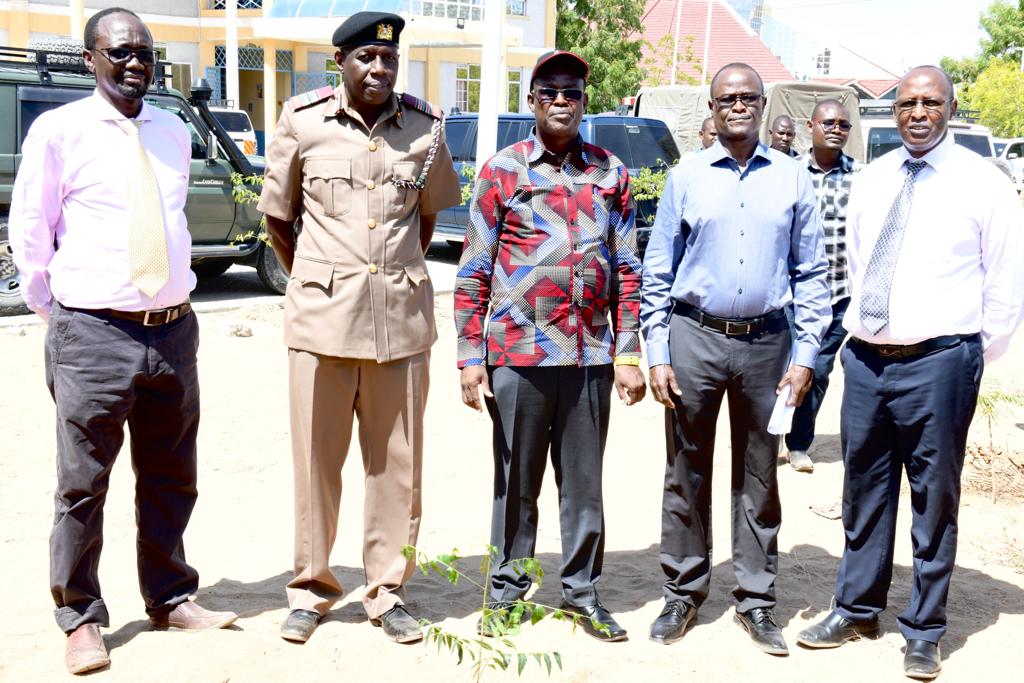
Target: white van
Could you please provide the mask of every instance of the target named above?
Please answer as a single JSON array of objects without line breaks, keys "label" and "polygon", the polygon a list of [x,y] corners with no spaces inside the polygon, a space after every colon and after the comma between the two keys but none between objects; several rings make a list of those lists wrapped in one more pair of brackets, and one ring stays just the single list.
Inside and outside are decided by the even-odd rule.
[{"label": "white van", "polygon": [[252,156],[257,155],[257,143],[254,129],[248,114],[244,111],[228,108],[210,107],[210,111],[218,121],[226,130],[231,138],[245,155]]}]

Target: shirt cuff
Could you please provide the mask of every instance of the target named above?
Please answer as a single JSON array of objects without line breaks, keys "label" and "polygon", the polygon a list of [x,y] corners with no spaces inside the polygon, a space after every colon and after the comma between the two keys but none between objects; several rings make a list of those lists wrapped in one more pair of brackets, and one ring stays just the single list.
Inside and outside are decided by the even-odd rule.
[{"label": "shirt cuff", "polygon": [[795,347],[790,364],[806,367],[812,369],[814,368],[819,349],[817,345],[806,343],[798,343]]},{"label": "shirt cuff", "polygon": [[648,339],[647,350],[648,367],[653,367],[659,365],[671,364],[670,356],[669,345],[667,342],[652,342]]},{"label": "shirt cuff", "polygon": [[485,358],[469,358],[465,359],[459,360],[457,364],[459,369],[472,366],[479,366],[485,364]]}]

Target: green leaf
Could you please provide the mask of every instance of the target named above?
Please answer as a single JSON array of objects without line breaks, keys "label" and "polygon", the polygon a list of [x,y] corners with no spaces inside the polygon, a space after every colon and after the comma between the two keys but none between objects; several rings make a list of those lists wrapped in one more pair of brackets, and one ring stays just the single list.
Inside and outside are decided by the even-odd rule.
[{"label": "green leaf", "polygon": [[543,619],[546,615],[546,610],[540,605],[534,605],[530,617],[530,621],[533,626]]},{"label": "green leaf", "polygon": [[552,653],[559,670],[563,670],[562,658],[560,653],[556,651]]},{"label": "green leaf", "polygon": [[551,658],[549,654],[545,653],[543,656],[547,671],[547,674],[550,676],[552,668]]},{"label": "green leaf", "polygon": [[518,660],[518,675],[521,676],[527,662],[527,654],[519,653],[517,658]]}]

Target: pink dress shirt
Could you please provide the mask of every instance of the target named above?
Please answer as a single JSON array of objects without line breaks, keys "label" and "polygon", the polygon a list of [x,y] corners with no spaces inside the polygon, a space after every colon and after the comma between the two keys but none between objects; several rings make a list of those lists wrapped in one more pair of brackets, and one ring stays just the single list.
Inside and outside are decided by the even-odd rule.
[{"label": "pink dress shirt", "polygon": [[150,310],[184,303],[197,280],[190,268],[191,240],[184,211],[187,196],[191,150],[190,136],[184,124],[170,113],[144,103],[138,116],[141,138],[155,172],[163,204],[170,269],[169,281],[152,298],[142,293],[130,282],[128,222],[123,174],[127,149],[126,135],[115,122],[124,117],[95,91],[91,96],[44,113],[33,123],[23,144],[23,155],[14,186],[9,221],[9,237],[15,263],[20,271],[21,291],[27,306],[47,320],[54,299],[67,307],[90,309],[107,308],[127,311]]}]

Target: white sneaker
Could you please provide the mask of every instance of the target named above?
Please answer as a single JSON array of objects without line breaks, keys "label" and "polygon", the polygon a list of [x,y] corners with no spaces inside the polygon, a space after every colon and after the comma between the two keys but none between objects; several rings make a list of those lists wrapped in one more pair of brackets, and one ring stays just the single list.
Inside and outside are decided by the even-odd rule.
[{"label": "white sneaker", "polygon": [[791,450],[789,453],[789,460],[790,464],[796,471],[803,472],[813,472],[814,468],[814,465],[807,452],[808,451],[796,450]]}]

